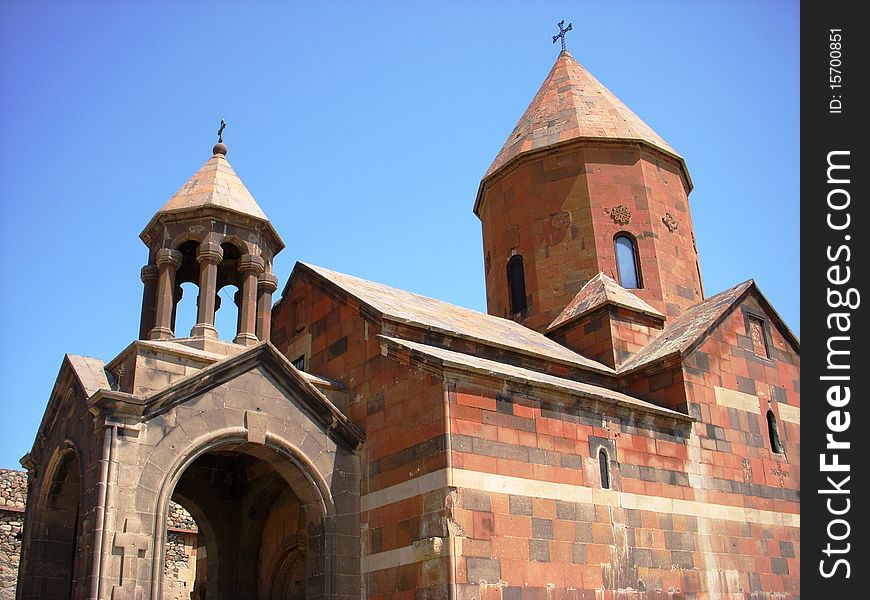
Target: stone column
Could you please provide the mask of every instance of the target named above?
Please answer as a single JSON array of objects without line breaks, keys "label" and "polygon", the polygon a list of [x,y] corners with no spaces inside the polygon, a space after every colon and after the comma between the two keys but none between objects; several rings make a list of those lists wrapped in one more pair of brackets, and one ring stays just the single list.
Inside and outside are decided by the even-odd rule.
[{"label": "stone column", "polygon": [[238,260],[238,269],[242,276],[241,305],[238,332],[233,343],[248,346],[256,344],[258,340],[256,333],[256,318],[258,277],[264,270],[264,261],[261,257],[250,254],[244,254]]},{"label": "stone column", "polygon": [[174,249],[163,248],[157,252],[156,263],[159,269],[159,276],[157,288],[157,305],[155,325],[148,335],[149,339],[172,339],[174,335],[171,325],[174,305],[175,279],[176,272],[182,261],[182,254]]},{"label": "stone column", "polygon": [[277,289],[277,277],[270,273],[262,273],[258,278],[258,291],[257,310],[256,335],[260,341],[268,340],[270,336],[271,322],[272,295]]},{"label": "stone column", "polygon": [[223,257],[223,252],[219,245],[212,243],[202,243],[199,248],[197,255],[197,259],[200,265],[199,289],[197,322],[191,330],[191,337],[204,337],[214,339],[218,339],[218,333],[215,327],[217,273],[219,264]]},{"label": "stone column", "polygon": [[236,309],[236,334],[241,329],[242,311],[241,312],[242,300],[242,289],[238,288],[233,295],[233,302]]},{"label": "stone column", "polygon": [[174,334],[176,327],[177,311],[177,307],[180,303],[183,297],[184,291],[180,284],[175,286],[173,294],[173,303],[171,315],[171,323],[170,327]]},{"label": "stone column", "polygon": [[148,339],[148,335],[155,325],[157,292],[157,285],[159,274],[159,268],[155,265],[147,265],[142,268],[140,277],[144,285],[142,308],[140,323],[139,339]]}]

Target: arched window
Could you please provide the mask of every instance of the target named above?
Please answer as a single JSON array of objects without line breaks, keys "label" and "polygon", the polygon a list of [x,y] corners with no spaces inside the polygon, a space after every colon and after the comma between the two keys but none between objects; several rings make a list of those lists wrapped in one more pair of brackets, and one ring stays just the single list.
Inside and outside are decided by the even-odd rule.
[{"label": "arched window", "polygon": [[769,409],[767,413],[768,434],[771,448],[774,453],[779,454],[783,453],[783,447],[780,440],[778,429],[777,421],[773,411]]},{"label": "arched window", "polygon": [[527,308],[523,261],[521,256],[517,254],[511,257],[507,264],[507,274],[510,297],[510,306],[511,314],[519,313]]},{"label": "arched window", "polygon": [[627,234],[618,234],[614,239],[619,279],[619,283],[623,288],[630,289],[639,289],[643,287],[639,265],[637,247],[634,239]]},{"label": "arched window", "polygon": [[610,489],[611,485],[610,478],[610,468],[607,454],[604,449],[600,449],[599,452],[598,457],[601,485],[603,489]]}]

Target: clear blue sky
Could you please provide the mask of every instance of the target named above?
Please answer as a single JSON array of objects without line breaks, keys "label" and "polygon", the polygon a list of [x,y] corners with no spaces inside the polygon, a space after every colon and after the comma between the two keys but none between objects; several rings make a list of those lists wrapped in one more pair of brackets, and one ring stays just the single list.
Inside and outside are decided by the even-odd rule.
[{"label": "clear blue sky", "polygon": [[111,359],[137,336],[141,296],[140,270],[148,255],[137,235],[157,209],[209,158],[220,117],[227,119],[228,158],[288,245],[275,264],[281,287],[298,259],[485,311],[480,227],[471,210],[479,181],[559,54],[551,39],[560,18],[574,21],[568,44],[574,56],[685,157],[696,188],[690,198],[707,295],[753,277],[793,330],[799,333],[799,23],[797,2],[672,1],[526,2],[432,2],[422,6],[396,2],[37,2],[0,1],[0,352],[0,467],[14,467],[31,445],[64,353]]}]

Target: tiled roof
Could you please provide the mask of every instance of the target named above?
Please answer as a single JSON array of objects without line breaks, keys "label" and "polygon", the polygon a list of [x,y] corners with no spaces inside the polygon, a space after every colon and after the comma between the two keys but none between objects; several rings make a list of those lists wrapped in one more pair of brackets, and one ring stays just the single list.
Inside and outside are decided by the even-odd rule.
[{"label": "tiled roof", "polygon": [[469,370],[486,375],[494,375],[507,378],[522,383],[560,389],[586,399],[608,403],[682,419],[688,419],[688,415],[667,409],[614,390],[590,384],[541,373],[524,368],[416,342],[380,335],[379,339],[389,347],[396,348],[403,348],[413,353],[418,353],[432,359],[442,366]]},{"label": "tiled roof", "polygon": [[612,93],[576,61],[569,52],[563,50],[523,116],[519,121],[485,175],[484,179],[520,154],[551,146],[557,143],[578,138],[594,138],[644,141],[678,158],[679,154]]},{"label": "tiled roof", "polygon": [[239,177],[232,168],[226,157],[221,154],[214,154],[170,199],[158,212],[158,214],[175,212],[210,206],[223,208],[238,213],[250,216],[265,221],[267,218]]},{"label": "tiled roof", "polygon": [[300,266],[329,281],[379,313],[387,320],[422,327],[436,332],[480,342],[484,344],[604,373],[613,374],[612,368],[576,353],[553,341],[539,333],[513,321],[457,306],[438,300],[309,264],[299,262]]},{"label": "tiled roof", "polygon": [[547,328],[548,332],[556,329],[574,319],[606,304],[610,304],[626,308],[661,319],[665,319],[665,315],[628,290],[622,287],[611,278],[600,271],[596,276],[586,283],[568,305]]},{"label": "tiled roof", "polygon": [[705,336],[719,321],[723,315],[745,296],[750,289],[755,287],[753,280],[749,280],[709,298],[691,307],[668,323],[660,335],[620,367],[620,372],[628,372],[676,353],[684,353],[696,342]]}]

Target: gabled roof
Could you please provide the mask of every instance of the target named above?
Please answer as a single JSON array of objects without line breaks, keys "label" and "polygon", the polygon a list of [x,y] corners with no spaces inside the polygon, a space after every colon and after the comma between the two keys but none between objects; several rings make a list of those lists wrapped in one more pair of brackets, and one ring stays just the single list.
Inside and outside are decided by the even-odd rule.
[{"label": "gabled roof", "polygon": [[734,287],[719,293],[691,307],[668,323],[661,334],[649,344],[624,363],[620,371],[627,372],[675,353],[683,354],[696,342],[705,336],[726,315],[729,310],[739,302],[755,284],[751,279]]},{"label": "gabled roof", "polygon": [[403,349],[409,351],[412,356],[446,369],[458,369],[484,375],[501,377],[523,384],[555,389],[585,399],[642,411],[681,420],[691,420],[690,416],[645,401],[611,389],[538,372],[500,362],[425,344],[383,335],[377,336],[388,349]]},{"label": "gabled roof", "polygon": [[669,322],[658,337],[623,364],[619,371],[625,373],[638,369],[672,355],[684,356],[701,344],[717,325],[751,293],[754,293],[779,330],[794,348],[799,350],[799,342],[769,302],[758,289],[754,281],[751,279],[713,296],[693,306]]},{"label": "gabled roof", "polygon": [[33,455],[39,454],[40,440],[42,436],[47,436],[58,419],[64,403],[76,401],[77,395],[69,393],[70,389],[70,383],[74,382],[78,384],[86,398],[98,393],[107,391],[111,388],[104,369],[104,362],[95,358],[66,354],[64,357],[40,422],[37,435],[34,441],[31,452],[21,459],[22,465],[30,463]]},{"label": "gabled roof", "polygon": [[[189,399],[200,395],[260,366],[264,367],[282,386],[297,393],[299,398],[313,419],[321,424],[326,431],[334,433],[352,448],[358,447],[365,439],[364,434],[358,430],[342,412],[280,353],[270,342],[265,341],[243,352],[210,365],[174,383],[168,387],[145,397],[137,397],[127,394],[133,402],[144,409],[143,418],[147,419]],[[99,395],[92,399],[92,404],[99,403]]]},{"label": "gabled roof", "polygon": [[600,307],[608,304],[621,307],[650,316],[665,320],[665,315],[603,273],[599,272],[596,276],[586,283],[566,307],[547,328],[548,333]]},{"label": "gabled roof", "polygon": [[104,363],[101,359],[68,354],[64,358],[69,364],[73,373],[76,377],[84,392],[86,397],[89,397],[101,389],[109,389],[110,385],[104,367]]},{"label": "gabled roof", "polygon": [[334,405],[269,342],[265,341],[246,351],[209,366],[146,398],[145,403],[148,407],[146,415],[159,412],[169,403],[173,405],[199,395],[261,365],[265,367],[277,381],[290,389],[300,393],[301,399],[314,418],[329,431],[334,431],[354,449],[364,441],[365,437],[338,408]]},{"label": "gabled roof", "polygon": [[679,154],[611,92],[574,59],[568,51],[562,51],[537,93],[486,173],[484,180],[508,162],[521,154],[577,138],[591,138],[643,141],[680,159]]},{"label": "gabled roof", "polygon": [[195,208],[209,206],[218,207],[265,221],[267,217],[264,213],[223,154],[214,154],[164,205],[157,214],[190,210]]},{"label": "gabled roof", "polygon": [[389,321],[421,327],[438,333],[471,340],[498,348],[517,352],[601,373],[614,374],[614,370],[603,364],[576,353],[553,341],[539,333],[513,321],[457,306],[438,300],[298,261],[293,271],[302,269],[333,285],[345,293],[355,298],[377,316]]}]

